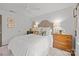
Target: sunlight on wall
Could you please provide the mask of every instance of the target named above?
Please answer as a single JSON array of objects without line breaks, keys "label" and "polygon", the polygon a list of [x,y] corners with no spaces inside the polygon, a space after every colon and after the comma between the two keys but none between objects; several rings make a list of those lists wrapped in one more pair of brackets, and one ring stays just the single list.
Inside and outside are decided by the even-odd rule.
[{"label": "sunlight on wall", "polygon": [[15,28],[15,22],[12,16],[10,16],[10,18],[9,16],[7,20],[8,22],[7,26],[8,24],[8,28],[11,28],[9,29],[14,28]]},{"label": "sunlight on wall", "polygon": [[56,19],[52,21],[53,23],[53,32],[55,33],[59,33],[61,31],[65,32],[66,31],[62,28],[61,24],[63,20],[61,19]]}]

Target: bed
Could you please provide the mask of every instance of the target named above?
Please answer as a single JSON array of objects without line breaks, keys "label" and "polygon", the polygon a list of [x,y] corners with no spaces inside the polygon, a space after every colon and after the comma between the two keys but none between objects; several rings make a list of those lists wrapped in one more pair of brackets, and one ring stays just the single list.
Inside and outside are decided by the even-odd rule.
[{"label": "bed", "polygon": [[47,34],[42,35],[38,35],[32,34],[20,36],[14,38],[10,41],[8,45],[8,49],[11,51],[14,56],[68,56],[71,54],[67,52],[62,50],[57,49],[52,47],[53,41],[53,36],[51,34],[52,31],[49,31],[48,27],[49,28],[53,29],[51,28],[53,24],[47,20],[42,20],[44,21],[40,21],[42,22],[37,26],[42,28],[42,32],[47,30],[49,32],[44,32]]}]

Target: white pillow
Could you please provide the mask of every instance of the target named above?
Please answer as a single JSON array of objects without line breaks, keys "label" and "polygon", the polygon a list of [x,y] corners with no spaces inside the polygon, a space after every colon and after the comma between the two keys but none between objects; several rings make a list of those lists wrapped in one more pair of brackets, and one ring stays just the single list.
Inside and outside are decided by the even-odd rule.
[{"label": "white pillow", "polygon": [[49,27],[39,27],[38,30],[40,35],[44,35],[42,34],[46,35],[44,36],[51,35],[52,29]]}]

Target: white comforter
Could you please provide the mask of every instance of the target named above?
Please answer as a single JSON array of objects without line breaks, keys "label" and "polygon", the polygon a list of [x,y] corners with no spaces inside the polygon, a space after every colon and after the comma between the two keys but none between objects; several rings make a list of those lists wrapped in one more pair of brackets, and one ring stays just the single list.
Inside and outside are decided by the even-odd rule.
[{"label": "white comforter", "polygon": [[15,38],[11,40],[8,46],[8,49],[12,51],[13,55],[18,56],[26,56],[24,55],[29,56],[37,56],[35,55],[39,56],[43,56],[47,55],[50,47],[51,47],[52,43],[51,39],[52,41],[52,36],[51,35],[47,36],[43,36],[33,35],[23,35],[25,36],[20,36]]}]

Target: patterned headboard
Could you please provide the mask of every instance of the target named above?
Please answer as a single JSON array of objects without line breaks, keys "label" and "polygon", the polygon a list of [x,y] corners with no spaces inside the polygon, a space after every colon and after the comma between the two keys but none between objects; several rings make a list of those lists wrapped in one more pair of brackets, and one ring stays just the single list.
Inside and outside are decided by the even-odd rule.
[{"label": "patterned headboard", "polygon": [[[41,31],[40,31],[41,32],[41,31],[45,31],[41,33],[44,33],[44,35],[50,35],[50,34],[53,34],[53,23],[51,23],[50,21],[46,20],[41,21],[38,25],[39,28],[41,28]],[[46,34],[46,33],[48,33]],[[45,32],[45,33],[44,32]]]},{"label": "patterned headboard", "polygon": [[53,23],[51,23],[51,22],[47,20],[43,20],[43,22],[42,20],[38,26],[39,27],[49,27],[53,28]]}]

